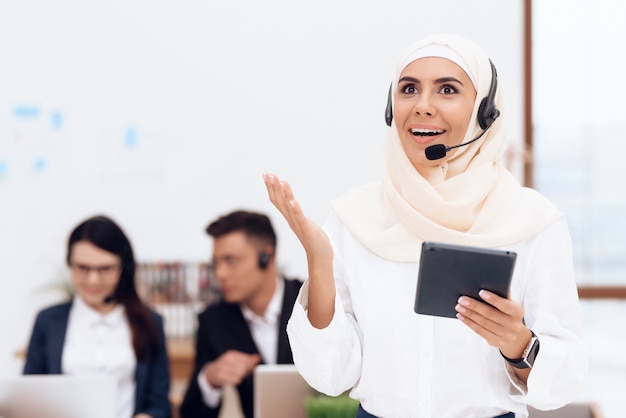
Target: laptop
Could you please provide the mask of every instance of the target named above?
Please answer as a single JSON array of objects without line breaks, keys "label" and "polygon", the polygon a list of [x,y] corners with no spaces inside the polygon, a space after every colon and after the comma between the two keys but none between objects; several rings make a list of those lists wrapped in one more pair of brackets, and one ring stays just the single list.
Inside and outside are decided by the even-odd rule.
[{"label": "laptop", "polygon": [[319,393],[309,386],[293,365],[257,365],[254,372],[254,418],[307,418],[305,399],[309,396],[314,396]]},{"label": "laptop", "polygon": [[95,376],[91,377],[63,375],[25,375],[12,377],[0,377],[0,418],[117,418],[117,390],[115,381],[112,377],[104,376]]}]

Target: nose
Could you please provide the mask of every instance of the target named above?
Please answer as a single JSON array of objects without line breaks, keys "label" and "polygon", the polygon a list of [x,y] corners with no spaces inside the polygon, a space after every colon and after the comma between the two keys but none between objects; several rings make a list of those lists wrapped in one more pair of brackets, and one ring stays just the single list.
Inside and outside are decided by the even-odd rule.
[{"label": "nose", "polygon": [[227,268],[223,262],[214,262],[213,269],[213,274],[215,278],[218,282],[222,282],[224,279],[226,275]]},{"label": "nose", "polygon": [[86,274],[86,281],[89,283],[98,283],[100,280],[100,273],[95,269],[89,269]]},{"label": "nose", "polygon": [[414,110],[417,115],[428,116],[433,116],[435,113],[435,109],[432,102],[432,99],[429,94],[421,94],[416,96],[416,101],[414,106]]}]

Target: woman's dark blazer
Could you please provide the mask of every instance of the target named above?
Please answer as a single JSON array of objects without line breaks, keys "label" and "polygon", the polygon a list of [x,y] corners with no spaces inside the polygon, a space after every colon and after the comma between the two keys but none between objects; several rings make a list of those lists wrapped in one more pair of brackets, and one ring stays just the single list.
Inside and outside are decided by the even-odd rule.
[{"label": "woman's dark blazer", "polygon": [[[23,372],[25,374],[62,374],[61,361],[71,304],[71,302],[54,306],[43,310],[37,315],[29,344],[27,356]],[[171,414],[171,407],[169,401],[169,376],[168,359],[162,320],[158,314],[151,311],[153,317],[159,333],[159,348],[147,361],[138,361],[135,374],[136,390],[134,414],[145,413],[155,418],[169,418]]]}]

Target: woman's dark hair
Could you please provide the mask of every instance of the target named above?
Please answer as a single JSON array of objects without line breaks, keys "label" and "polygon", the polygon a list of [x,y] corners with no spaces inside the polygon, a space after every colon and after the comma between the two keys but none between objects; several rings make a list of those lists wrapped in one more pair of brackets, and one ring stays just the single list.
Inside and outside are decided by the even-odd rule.
[{"label": "woman's dark hair", "polygon": [[71,253],[74,244],[82,241],[86,241],[104,250],[120,257],[121,261],[121,274],[119,282],[112,296],[113,300],[123,305],[130,324],[134,351],[138,360],[145,360],[158,348],[159,340],[157,329],[151,313],[139,298],[135,286],[135,261],[130,241],[120,227],[112,220],[105,216],[94,216],[80,223],[70,234],[67,247],[67,264],[71,264]]}]

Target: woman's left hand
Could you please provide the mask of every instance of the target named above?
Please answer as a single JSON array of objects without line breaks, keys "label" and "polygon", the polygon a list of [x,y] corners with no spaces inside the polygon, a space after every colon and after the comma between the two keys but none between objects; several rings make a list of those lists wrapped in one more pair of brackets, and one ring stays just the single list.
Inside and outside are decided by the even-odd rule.
[{"label": "woman's left hand", "polygon": [[140,413],[136,415],[132,418],[151,418],[153,417],[149,415],[144,413]]},{"label": "woman's left hand", "polygon": [[479,294],[483,301],[464,296],[459,299],[456,306],[457,316],[462,322],[483,338],[492,346],[498,347],[502,354],[509,358],[520,359],[532,336],[531,331],[523,324],[524,310],[521,304],[488,291],[482,289]]}]

